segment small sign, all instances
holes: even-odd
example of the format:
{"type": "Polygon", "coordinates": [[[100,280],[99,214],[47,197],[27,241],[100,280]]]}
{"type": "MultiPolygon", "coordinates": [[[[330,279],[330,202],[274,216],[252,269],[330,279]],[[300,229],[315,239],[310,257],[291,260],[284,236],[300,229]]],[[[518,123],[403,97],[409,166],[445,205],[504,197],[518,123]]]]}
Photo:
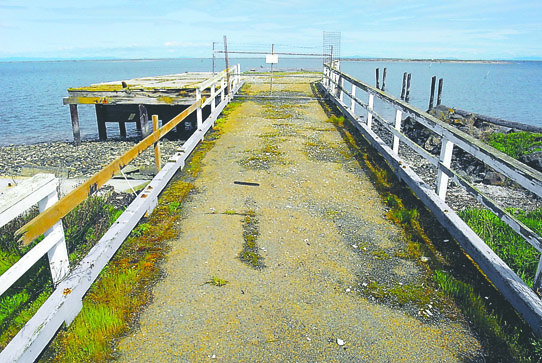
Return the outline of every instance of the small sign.
{"type": "Polygon", "coordinates": [[[271,64],[277,64],[278,62],[278,54],[266,54],[266,63],[271,64]]]}

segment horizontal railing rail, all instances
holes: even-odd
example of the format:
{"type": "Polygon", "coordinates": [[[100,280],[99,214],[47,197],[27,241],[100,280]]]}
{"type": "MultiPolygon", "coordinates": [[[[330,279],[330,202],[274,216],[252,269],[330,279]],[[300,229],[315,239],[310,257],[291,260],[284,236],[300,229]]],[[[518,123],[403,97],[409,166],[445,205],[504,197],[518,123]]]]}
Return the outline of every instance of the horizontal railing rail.
{"type": "MultiPolygon", "coordinates": [[[[142,217],[156,207],[159,195],[176,172],[184,167],[186,160],[212,127],[225,106],[229,103],[242,84],[239,76],[241,67],[235,66],[227,70],[234,75],[226,79],[224,71],[199,88],[200,92],[209,89],[211,96],[207,100],[200,95],[192,105],[161,127],[157,127],[157,117],[152,117],[156,122],[152,133],[143,140],[71,192],[56,202],[50,197],[39,215],[24,226],[17,232],[21,234],[21,242],[26,245],[51,228],[60,225],[63,240],[63,233],[61,225],[61,219],[83,201],[93,194],[127,164],[152,145],[159,148],[159,140],[193,112],[197,112],[198,128],[175,154],[171,156],[153,179],[140,193],[77,266],[56,281],[56,287],[51,295],[19,332],[0,353],[0,362],[29,362],[35,360],[65,322],[68,326],[81,310],[83,297],[106,265],[142,217]],[[204,121],[200,118],[205,104],[211,104],[211,113],[204,121]],[[219,93],[212,91],[218,82],[222,82],[219,93]],[[229,95],[226,88],[232,89],[229,95]]],[[[50,243],[45,240],[39,242],[31,251],[43,251],[50,243]]],[[[0,216],[4,216],[4,211],[11,213],[6,207],[0,210],[0,216]]],[[[160,156],[157,151],[157,164],[160,156]]],[[[0,278],[5,278],[3,273],[0,278]]]]}
{"type": "MultiPolygon", "coordinates": [[[[322,84],[333,101],[390,164],[398,176],[405,181],[456,239],[501,292],[524,317],[538,334],[542,334],[542,303],[539,297],[469,228],[445,202],[448,184],[451,179],[502,220],[537,250],[542,252],[542,238],[451,168],[453,148],[456,145],[474,158],[487,165],[538,196],[542,196],[542,173],[537,171],[461,131],[416,108],[409,104],[361,81],[326,64],[324,68],[322,84]],[[412,119],[438,135],[441,140],[441,152],[439,158],[430,154],[401,131],[403,115],[408,115],[412,119]],[[419,177],[399,155],[399,148],[402,143],[437,168],[437,177],[435,191],[419,177]],[[374,110],[375,98],[392,107],[395,112],[395,120],[391,122],[374,110]],[[373,120],[392,135],[391,145],[386,144],[373,130],[373,120]],[[366,119],[362,120],[356,113],[356,104],[367,111],[366,119]],[[364,92],[367,98],[367,103],[359,98],[358,91],[364,92]],[[344,101],[345,95],[351,99],[348,106],[344,101]],[[350,84],[350,89],[345,85],[345,81],[350,84]]],[[[533,286],[534,291],[540,291],[542,287],[542,264],[539,262],[533,286]]]]}

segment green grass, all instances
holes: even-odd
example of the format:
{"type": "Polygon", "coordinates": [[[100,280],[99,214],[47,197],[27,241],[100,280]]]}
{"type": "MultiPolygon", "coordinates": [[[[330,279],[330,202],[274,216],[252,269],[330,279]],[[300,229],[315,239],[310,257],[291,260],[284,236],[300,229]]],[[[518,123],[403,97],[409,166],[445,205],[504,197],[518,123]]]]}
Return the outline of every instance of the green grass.
{"type": "Polygon", "coordinates": [[[491,146],[499,150],[516,159],[525,154],[528,154],[534,151],[542,151],[542,134],[525,132],[519,132],[517,133],[504,134],[502,133],[495,133],[490,136],[488,141],[491,146]]]}
{"type": "MultiPolygon", "coordinates": [[[[534,279],[540,256],[539,252],[490,211],[471,208],[463,211],[459,212],[460,216],[486,243],[516,274],[525,281],[528,286],[532,288],[534,279]]],[[[533,212],[525,213],[518,210],[509,210],[517,215],[516,217],[537,233],[542,235],[542,208],[533,212]]]]}
{"type": "Polygon", "coordinates": [[[226,280],[218,277],[214,275],[207,281],[206,280],[206,284],[209,284],[220,287],[224,286],[229,282],[226,280]]]}
{"type": "MultiPolygon", "coordinates": [[[[20,328],[26,323],[48,297],[52,291],[52,282],[47,257],[44,256],[10,288],[0,297],[0,348],[5,346],[15,335],[20,328]]],[[[109,195],[102,197],[93,197],[88,199],[68,214],[63,220],[70,263],[72,267],[88,252],[123,211],[107,203],[109,195]]],[[[18,218],[0,229],[0,274],[6,271],[28,251],[43,238],[38,239],[28,246],[24,247],[18,245],[14,232],[37,214],[37,210],[32,210],[27,214],[18,218]]]]}
{"type": "Polygon", "coordinates": [[[255,269],[261,269],[265,267],[263,260],[263,256],[260,255],[257,240],[259,236],[259,229],[258,224],[259,222],[254,212],[255,211],[249,211],[243,220],[243,236],[244,242],[243,247],[239,255],[240,260],[249,266],[255,269]]]}

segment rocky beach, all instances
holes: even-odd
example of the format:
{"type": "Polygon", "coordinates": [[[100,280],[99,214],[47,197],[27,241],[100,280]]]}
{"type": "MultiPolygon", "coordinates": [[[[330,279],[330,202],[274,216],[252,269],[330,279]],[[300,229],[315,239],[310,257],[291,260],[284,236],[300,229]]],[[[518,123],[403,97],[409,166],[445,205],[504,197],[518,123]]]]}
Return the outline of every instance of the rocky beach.
{"type": "MultiPolygon", "coordinates": [[[[97,172],[137,144],[138,140],[134,139],[126,140],[90,141],[84,141],[79,147],[70,142],[62,142],[44,143],[29,145],[19,145],[0,147],[0,177],[27,177],[40,172],[53,173],[59,177],[66,178],[88,178],[97,172]]],[[[150,178],[155,174],[154,150],[149,148],[130,163],[133,174],[137,173],[137,177],[150,178]]],[[[184,143],[180,140],[176,141],[162,140],[160,144],[162,155],[162,161],[166,161],[168,156],[172,154],[184,143]]]]}

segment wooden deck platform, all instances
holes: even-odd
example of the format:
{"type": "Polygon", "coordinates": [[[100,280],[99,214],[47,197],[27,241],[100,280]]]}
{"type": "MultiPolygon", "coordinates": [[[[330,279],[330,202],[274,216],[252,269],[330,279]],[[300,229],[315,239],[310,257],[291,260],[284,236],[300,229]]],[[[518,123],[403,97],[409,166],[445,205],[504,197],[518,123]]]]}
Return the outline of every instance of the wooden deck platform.
{"type": "MultiPolygon", "coordinates": [[[[229,80],[240,73],[239,66],[235,66],[216,74],[209,72],[190,72],[159,76],[138,78],[93,84],[89,86],[68,89],[68,97],[63,98],[63,103],[70,106],[70,110],[75,144],[79,144],[81,139],[80,135],[77,105],[95,105],[97,118],[98,130],[100,140],[107,139],[105,122],[114,122],[119,124],[121,138],[126,136],[126,122],[134,122],[144,137],[149,132],[148,127],[149,111],[158,115],[162,121],[166,122],[202,97],[210,97],[218,92],[228,92],[227,87],[229,80]]],[[[191,123],[189,119],[185,125],[186,131],[192,131],[191,123]]]]}

